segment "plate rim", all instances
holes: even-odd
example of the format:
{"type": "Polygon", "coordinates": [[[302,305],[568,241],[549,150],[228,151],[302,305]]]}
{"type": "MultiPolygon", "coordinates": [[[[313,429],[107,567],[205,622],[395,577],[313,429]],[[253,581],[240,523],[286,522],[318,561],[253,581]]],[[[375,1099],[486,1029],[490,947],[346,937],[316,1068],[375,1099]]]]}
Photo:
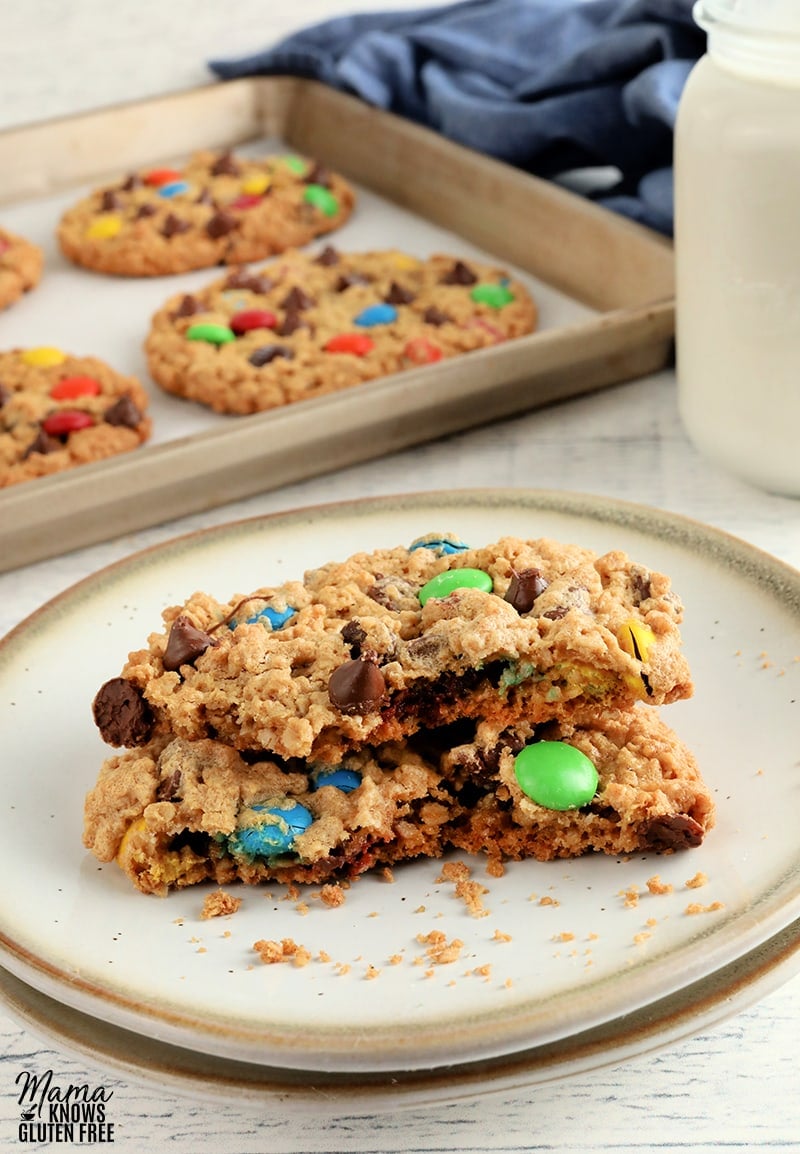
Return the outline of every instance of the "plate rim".
{"type": "MultiPolygon", "coordinates": [[[[316,516],[353,517],[378,514],[382,509],[402,511],[453,506],[487,509],[512,506],[618,525],[686,548],[702,543],[703,551],[719,562],[719,554],[738,557],[748,575],[800,618],[800,572],[778,558],[725,531],[680,514],[629,501],[574,491],[486,487],[409,492],[316,503],[222,522],[168,538],[108,564],[67,587],[26,616],[0,640],[0,658],[47,614],[58,613],[64,604],[81,603],[93,590],[119,575],[128,576],[157,556],[170,557],[218,538],[233,537],[283,522],[297,525],[316,516]]],[[[76,1009],[97,1017],[97,1001],[105,1010],[103,1017],[130,1029],[147,1032],[156,1021],[178,1045],[218,1049],[228,1039],[235,1046],[278,1045],[285,1060],[298,1069],[312,1069],[308,1058],[299,1053],[284,1029],[277,1039],[260,1025],[254,1032],[222,1015],[214,1022],[191,1016],[159,1002],[151,1005],[126,997],[124,991],[82,979],[21,946],[0,927],[0,957],[7,970],[59,1001],[68,996],[76,1009]],[[194,1042],[186,1043],[186,1030],[194,1034],[194,1042]]],[[[485,1011],[465,1019],[468,1045],[490,1058],[524,1049],[531,1041],[531,1013],[528,1007],[527,1026],[509,1026],[509,1012],[485,1011]],[[502,1023],[504,1042],[487,1046],[486,1033],[496,1031],[502,1023]]],[[[387,1069],[396,1064],[398,1052],[411,1045],[399,1027],[383,1025],[372,1031],[369,1064],[358,1063],[353,1069],[387,1069]]],[[[747,940],[750,949],[782,930],[796,915],[793,908],[800,898],[800,886],[770,918],[758,920],[747,940]]],[[[446,1052],[426,1036],[442,1027],[438,1019],[421,1030],[426,1037],[424,1070],[448,1060],[464,1043],[448,1038],[446,1052]]],[[[329,1027],[326,1040],[333,1063],[350,1048],[346,1042],[335,1044],[338,1031],[329,1027]]],[[[735,947],[718,945],[715,970],[736,958],[735,947]]],[[[543,1045],[564,1034],[563,1023],[554,1031],[534,1034],[543,1045]]],[[[795,879],[800,858],[779,885],[795,879]]],[[[716,930],[714,937],[723,944],[731,937],[716,930]]],[[[664,970],[667,957],[655,964],[655,971],[664,970]]],[[[414,1044],[418,1048],[421,1037],[415,1033],[414,1044]]]]}

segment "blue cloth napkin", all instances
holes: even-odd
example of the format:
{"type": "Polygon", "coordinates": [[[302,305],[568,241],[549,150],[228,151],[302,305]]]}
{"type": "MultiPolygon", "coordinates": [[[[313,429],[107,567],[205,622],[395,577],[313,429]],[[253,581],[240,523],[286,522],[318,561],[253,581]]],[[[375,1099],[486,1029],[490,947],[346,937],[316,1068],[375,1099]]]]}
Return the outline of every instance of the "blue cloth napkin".
{"type": "Polygon", "coordinates": [[[672,140],[677,105],[688,73],[705,49],[705,36],[691,19],[692,0],[468,0],[448,6],[341,16],[301,30],[273,46],[236,60],[209,62],[211,70],[222,80],[257,74],[287,74],[313,78],[427,126],[456,141],[542,177],[554,179],[577,170],[617,170],[616,182],[590,194],[610,208],[670,235],[672,228],[672,140]]]}

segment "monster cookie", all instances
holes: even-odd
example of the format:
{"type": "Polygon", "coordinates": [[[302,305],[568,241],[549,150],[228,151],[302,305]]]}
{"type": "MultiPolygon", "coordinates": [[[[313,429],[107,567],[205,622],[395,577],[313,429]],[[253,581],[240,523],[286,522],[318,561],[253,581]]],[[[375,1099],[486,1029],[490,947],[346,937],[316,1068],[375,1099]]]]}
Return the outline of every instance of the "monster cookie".
{"type": "Polygon", "coordinates": [[[447,844],[474,853],[483,852],[496,861],[534,857],[540,860],[575,857],[592,850],[616,855],[650,850],[665,851],[698,846],[714,823],[714,803],[693,756],[655,711],[639,704],[626,711],[609,710],[583,728],[565,721],[533,726],[525,722],[505,731],[481,722],[471,742],[449,748],[442,756],[440,769],[461,810],[446,826],[447,844]]]}
{"type": "Polygon", "coordinates": [[[589,720],[606,709],[627,707],[639,699],[654,706],[689,696],[693,687],[678,635],[683,606],[667,578],[615,551],[599,556],[589,550],[552,541],[506,538],[490,546],[470,548],[453,535],[432,534],[404,546],[361,553],[307,572],[302,580],[238,595],[224,604],[202,592],[165,611],[163,630],[150,635],[148,648],[131,653],[121,673],[101,687],[94,701],[94,717],[105,741],[116,746],[136,746],[163,732],[189,740],[211,737],[243,751],[268,751],[280,757],[318,758],[334,764],[354,748],[403,739],[417,731],[471,716],[504,726],[520,721],[589,720]]]}
{"type": "Polygon", "coordinates": [[[51,347],[39,347],[0,353],[0,487],[37,478],[134,449],[150,436],[150,419],[146,416],[147,394],[135,378],[122,376],[97,358],[73,356],[51,347]]]}
{"type": "Polygon", "coordinates": [[[277,763],[270,759],[243,759],[235,750],[212,740],[193,742],[175,739],[158,741],[106,761],[85,806],[84,844],[102,861],[115,860],[141,891],[164,894],[170,886],[185,886],[211,877],[223,884],[237,878],[251,884],[265,880],[316,882],[354,876],[375,865],[442,853],[442,826],[452,806],[435,769],[412,751],[393,745],[351,756],[340,766],[277,763]]]}
{"type": "Polygon", "coordinates": [[[199,152],[180,168],[158,167],[131,174],[122,180],[99,189],[69,209],[61,219],[57,235],[63,252],[72,262],[100,272],[137,277],[170,274],[193,269],[259,260],[290,247],[302,245],[341,226],[348,219],[354,203],[354,192],[344,179],[310,160],[291,155],[252,159],[230,153],[199,152]]]}
{"type": "Polygon", "coordinates": [[[38,283],[42,272],[43,260],[41,249],[30,242],[0,228],[0,309],[7,308],[38,283]]]}
{"type": "Polygon", "coordinates": [[[154,317],[146,345],[150,373],[163,389],[227,413],[251,413],[344,389],[375,378],[490,346],[535,330],[537,308],[524,286],[501,269],[438,254],[422,261],[397,251],[348,254],[329,246],[316,256],[292,251],[256,270],[236,270],[197,293],[174,295],[154,317]]]}
{"type": "Polygon", "coordinates": [[[84,844],[102,861],[115,860],[142,892],[162,894],[209,878],[223,885],[237,879],[253,884],[265,880],[314,883],[352,878],[373,867],[424,856],[437,857],[450,847],[487,855],[495,863],[509,859],[574,857],[593,850],[614,854],[697,846],[713,823],[713,803],[691,755],[651,708],[635,707],[628,714],[611,713],[589,728],[556,723],[499,731],[481,722],[465,744],[451,746],[452,732],[431,732],[418,751],[411,742],[352,753],[339,765],[245,757],[219,742],[162,738],[106,761],[85,805],[84,844]]]}

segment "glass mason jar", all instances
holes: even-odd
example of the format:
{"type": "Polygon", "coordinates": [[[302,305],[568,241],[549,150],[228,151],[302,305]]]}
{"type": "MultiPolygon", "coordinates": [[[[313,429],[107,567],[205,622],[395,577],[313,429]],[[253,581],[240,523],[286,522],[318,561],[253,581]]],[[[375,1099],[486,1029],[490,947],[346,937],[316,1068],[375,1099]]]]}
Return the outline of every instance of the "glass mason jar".
{"type": "Polygon", "coordinates": [[[702,0],[694,6],[694,19],[708,32],[708,50],[690,74],[679,105],[675,134],[676,347],[679,409],[686,431],[697,448],[720,466],[765,490],[800,497],[800,0],[702,0]]]}

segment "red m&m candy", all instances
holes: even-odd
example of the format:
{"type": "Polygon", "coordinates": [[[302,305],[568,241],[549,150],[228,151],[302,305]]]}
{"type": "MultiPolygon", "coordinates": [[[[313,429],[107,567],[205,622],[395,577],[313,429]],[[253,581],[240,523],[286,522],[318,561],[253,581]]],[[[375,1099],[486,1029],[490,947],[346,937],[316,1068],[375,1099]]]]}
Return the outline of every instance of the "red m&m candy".
{"type": "Polygon", "coordinates": [[[439,347],[425,338],[416,338],[409,341],[404,348],[403,355],[406,359],[416,364],[433,363],[442,359],[443,353],[439,347]]]}
{"type": "Polygon", "coordinates": [[[229,323],[232,331],[239,335],[252,330],[261,328],[274,329],[277,324],[277,318],[275,314],[267,310],[243,310],[233,315],[229,323]]]}
{"type": "Polygon", "coordinates": [[[325,351],[336,353],[348,353],[358,356],[366,356],[374,347],[374,342],[366,335],[351,333],[342,333],[330,338],[324,346],[325,351]]]}
{"type": "Polygon", "coordinates": [[[233,209],[246,209],[254,207],[262,202],[263,197],[259,195],[244,193],[236,197],[234,200],[230,201],[227,207],[233,209]]]}
{"type": "Polygon", "coordinates": [[[54,384],[50,390],[50,397],[59,400],[74,399],[84,396],[96,396],[102,392],[102,387],[98,381],[88,376],[71,376],[63,379],[54,384]]]}
{"type": "Polygon", "coordinates": [[[45,433],[51,436],[63,436],[94,425],[94,418],[89,414],[82,411],[66,409],[52,413],[41,422],[41,426],[45,433]]]}
{"type": "Polygon", "coordinates": [[[145,184],[155,187],[181,180],[183,174],[179,171],[168,168],[162,168],[149,171],[143,178],[145,184]]]}

